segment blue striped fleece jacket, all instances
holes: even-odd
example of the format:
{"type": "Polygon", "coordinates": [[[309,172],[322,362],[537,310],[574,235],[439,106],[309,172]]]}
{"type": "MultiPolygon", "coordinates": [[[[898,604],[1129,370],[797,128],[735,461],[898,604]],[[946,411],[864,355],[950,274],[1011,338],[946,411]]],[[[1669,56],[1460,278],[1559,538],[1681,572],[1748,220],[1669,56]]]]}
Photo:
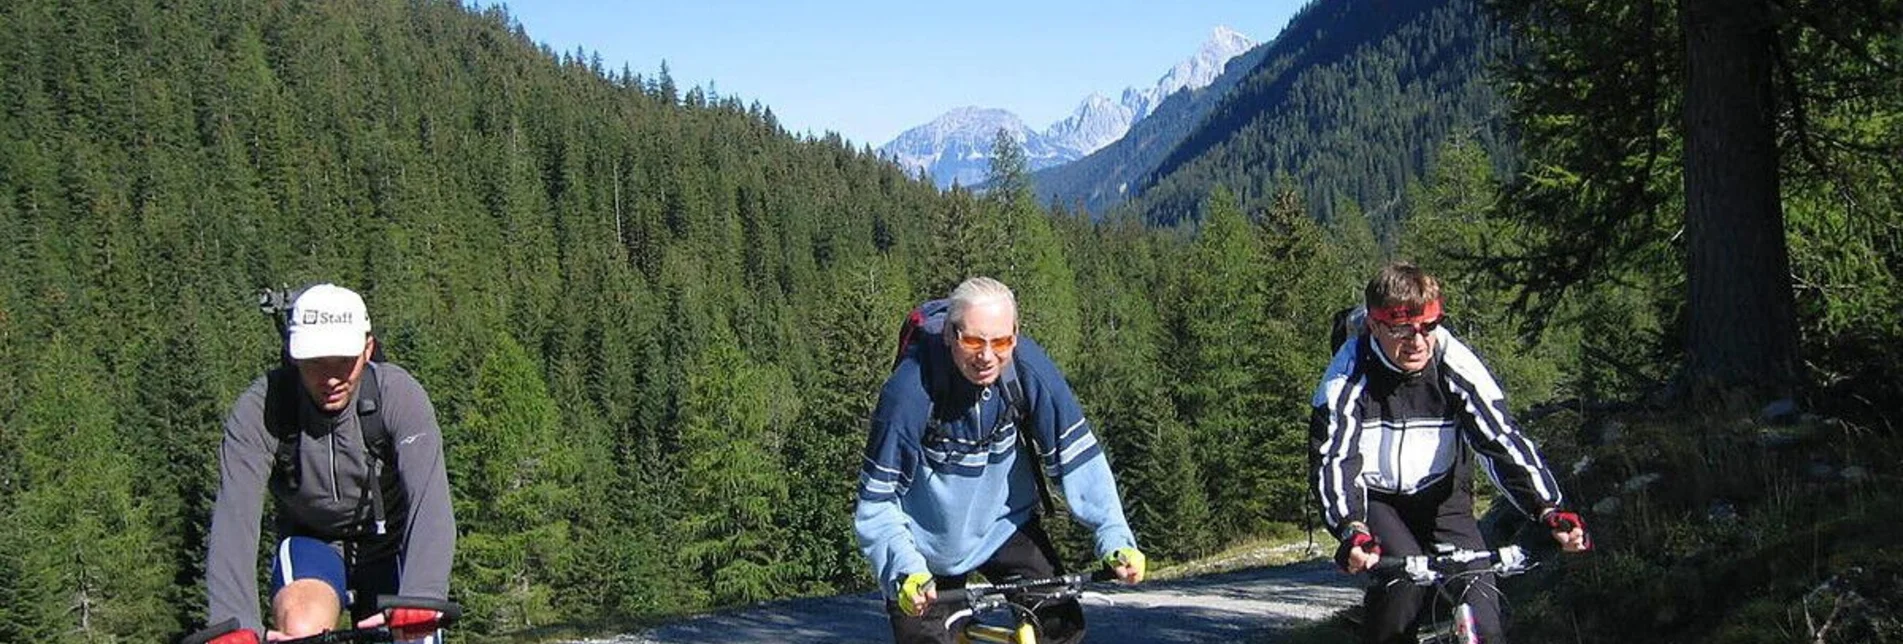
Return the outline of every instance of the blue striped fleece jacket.
{"type": "Polygon", "coordinates": [[[1097,554],[1102,557],[1121,547],[1135,547],[1108,464],[1079,404],[1060,371],[1036,343],[1021,335],[1014,359],[1030,415],[1012,424],[1001,383],[982,389],[966,380],[954,365],[948,347],[930,338],[909,352],[883,386],[873,417],[859,481],[855,526],[859,545],[889,598],[898,582],[911,573],[962,574],[979,567],[1022,525],[1031,520],[1039,500],[1031,462],[1023,458],[1016,432],[1030,431],[1055,494],[1060,490],[1074,517],[1094,531],[1097,554]]]}

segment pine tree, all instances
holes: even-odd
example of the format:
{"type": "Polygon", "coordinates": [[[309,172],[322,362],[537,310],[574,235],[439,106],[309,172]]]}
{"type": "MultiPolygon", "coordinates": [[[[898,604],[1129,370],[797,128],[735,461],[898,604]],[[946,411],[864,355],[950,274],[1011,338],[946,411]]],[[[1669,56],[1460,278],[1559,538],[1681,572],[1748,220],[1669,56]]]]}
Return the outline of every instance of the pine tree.
{"type": "Polygon", "coordinates": [[[1292,524],[1314,516],[1307,503],[1308,477],[1294,473],[1305,472],[1309,394],[1333,353],[1316,347],[1326,347],[1335,304],[1331,286],[1339,282],[1334,259],[1326,245],[1327,232],[1311,218],[1295,190],[1288,188],[1255,218],[1254,227],[1262,252],[1262,272],[1275,277],[1265,284],[1264,310],[1259,325],[1252,332],[1261,349],[1253,374],[1257,378],[1255,432],[1262,448],[1254,457],[1257,475],[1256,494],[1268,521],[1292,524]]]}
{"type": "Polygon", "coordinates": [[[1076,280],[1066,253],[1065,245],[1054,233],[1048,215],[1037,206],[1030,184],[1028,167],[1020,145],[1010,133],[1001,129],[994,140],[992,161],[988,181],[987,203],[999,213],[1007,243],[982,251],[998,255],[998,272],[989,275],[1011,286],[1019,303],[1020,327],[1037,340],[1059,364],[1065,364],[1077,353],[1079,330],[1076,280]]]}
{"type": "Polygon", "coordinates": [[[788,557],[797,569],[812,571],[808,592],[829,593],[866,584],[867,566],[858,552],[851,522],[865,435],[880,387],[890,372],[897,341],[893,334],[899,319],[914,305],[907,277],[889,260],[875,258],[844,265],[833,277],[816,325],[819,335],[813,363],[821,366],[810,381],[803,383],[806,410],[786,445],[789,500],[780,521],[793,534],[806,535],[787,544],[788,557]]]}
{"type": "Polygon", "coordinates": [[[561,616],[555,609],[555,583],[574,562],[575,551],[572,518],[579,508],[583,457],[575,441],[566,435],[554,402],[531,357],[510,335],[498,334],[478,377],[473,407],[460,425],[445,432],[450,438],[446,447],[460,533],[452,593],[467,607],[476,628],[489,631],[512,630],[548,624],[561,616]]]}
{"type": "MultiPolygon", "coordinates": [[[[1573,360],[1567,351],[1578,346],[1577,334],[1552,328],[1532,336],[1523,334],[1511,288],[1490,278],[1479,259],[1490,246],[1498,253],[1520,235],[1513,221],[1501,217],[1495,203],[1499,189],[1484,150],[1468,139],[1456,138],[1444,145],[1424,182],[1410,188],[1408,201],[1412,214],[1403,227],[1396,255],[1410,259],[1440,278],[1449,329],[1486,359],[1490,370],[1513,394],[1512,400],[1523,404],[1551,399],[1560,385],[1557,366],[1573,360]]],[[[1588,307],[1567,306],[1568,315],[1588,314],[1588,307]]],[[[1624,315],[1631,328],[1640,328],[1629,312],[1624,315]]]]}
{"type": "Polygon", "coordinates": [[[1267,393],[1288,385],[1272,378],[1267,349],[1274,340],[1265,341],[1269,310],[1266,288],[1270,277],[1264,269],[1259,238],[1226,190],[1218,190],[1210,199],[1195,247],[1188,260],[1176,322],[1179,329],[1175,396],[1180,413],[1194,428],[1196,454],[1205,474],[1206,489],[1219,538],[1231,538],[1262,528],[1267,521],[1292,518],[1272,516],[1268,486],[1301,474],[1271,468],[1261,456],[1266,453],[1271,422],[1262,415],[1276,409],[1267,393]]]}
{"type": "Polygon", "coordinates": [[[1206,551],[1210,544],[1209,507],[1187,426],[1176,417],[1170,399],[1163,353],[1164,329],[1148,283],[1159,272],[1157,254],[1134,223],[1110,224],[1091,241],[1082,288],[1096,295],[1085,309],[1086,328],[1079,365],[1073,373],[1079,397],[1091,406],[1087,411],[1112,461],[1128,520],[1147,555],[1167,559],[1191,556],[1206,551]]]}
{"type": "Polygon", "coordinates": [[[701,583],[699,587],[716,604],[757,601],[775,596],[788,581],[779,550],[787,537],[774,522],[776,512],[787,500],[787,486],[777,447],[800,410],[782,371],[754,364],[740,349],[724,323],[719,323],[693,363],[684,397],[681,439],[686,514],[683,518],[684,541],[678,552],[681,561],[701,583]]]}
{"type": "Polygon", "coordinates": [[[164,599],[174,611],[171,623],[194,624],[202,623],[205,540],[218,483],[217,457],[223,417],[222,394],[215,392],[210,361],[201,353],[208,335],[193,313],[203,314],[190,306],[159,345],[126,362],[129,374],[118,377],[123,381],[139,379],[143,374],[170,373],[172,377],[122,389],[129,400],[120,401],[120,444],[145,464],[132,472],[136,489],[152,491],[145,506],[155,530],[153,550],[169,560],[170,585],[164,599]]]}
{"type": "Polygon", "coordinates": [[[172,572],[159,545],[146,503],[134,492],[132,468],[115,433],[116,415],[106,399],[95,394],[102,382],[96,361],[56,336],[30,371],[26,402],[8,425],[20,428],[21,487],[12,503],[8,529],[0,533],[9,542],[1,545],[21,574],[15,591],[31,602],[11,607],[11,623],[35,641],[157,641],[177,632],[179,626],[166,600],[172,572]]]}

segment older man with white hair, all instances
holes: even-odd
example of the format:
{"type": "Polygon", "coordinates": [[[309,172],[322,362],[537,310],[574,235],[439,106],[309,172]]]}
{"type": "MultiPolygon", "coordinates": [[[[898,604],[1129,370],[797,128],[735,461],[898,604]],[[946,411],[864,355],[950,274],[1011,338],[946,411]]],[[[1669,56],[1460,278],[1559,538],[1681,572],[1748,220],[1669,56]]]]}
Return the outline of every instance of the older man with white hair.
{"type": "MultiPolygon", "coordinates": [[[[859,543],[885,593],[896,642],[949,643],[949,607],[933,605],[939,588],[961,588],[969,572],[977,571],[994,580],[1016,577],[1050,577],[1062,567],[1037,514],[1040,469],[1062,491],[1073,516],[1094,532],[1096,551],[1125,583],[1137,583],[1144,574],[1145,560],[1125,519],[1109,466],[1064,376],[1035,342],[1020,333],[1017,305],[1012,292],[997,280],[978,276],[958,285],[947,301],[928,302],[916,315],[922,340],[904,345],[898,366],[883,386],[873,418],[860,480],[855,525],[859,543]]],[[[1049,604],[1036,611],[1046,641],[1081,642],[1084,632],[1082,609],[1074,599],[1049,604]]]]}

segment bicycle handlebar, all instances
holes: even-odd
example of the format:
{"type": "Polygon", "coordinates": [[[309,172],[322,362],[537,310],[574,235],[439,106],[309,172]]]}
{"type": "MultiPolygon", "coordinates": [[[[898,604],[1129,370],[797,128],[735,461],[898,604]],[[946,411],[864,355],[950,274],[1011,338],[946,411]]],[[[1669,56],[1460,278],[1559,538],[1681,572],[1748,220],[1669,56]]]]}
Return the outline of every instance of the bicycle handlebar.
{"type": "Polygon", "coordinates": [[[453,601],[392,595],[380,595],[377,599],[377,607],[379,612],[385,612],[400,608],[412,608],[437,611],[440,615],[437,621],[439,626],[446,627],[451,625],[460,619],[462,612],[461,606],[453,601]]]}
{"type": "Polygon", "coordinates": [[[1103,569],[1090,573],[1075,573],[1040,579],[1019,579],[996,583],[974,583],[962,588],[950,589],[938,592],[935,603],[952,605],[972,603],[988,597],[1000,595],[1011,595],[1029,592],[1052,591],[1059,593],[1080,592],[1086,583],[1111,581],[1118,578],[1113,570],[1103,569]]]}
{"type": "Polygon", "coordinates": [[[351,629],[330,631],[307,637],[280,641],[274,644],[367,644],[393,642],[395,638],[393,633],[385,627],[377,627],[365,629],[351,629]]]}
{"type": "MultiPolygon", "coordinates": [[[[401,608],[411,608],[437,611],[440,615],[436,625],[440,628],[449,626],[460,618],[463,609],[455,602],[416,597],[381,595],[376,599],[379,613],[401,608]]],[[[378,627],[329,631],[311,636],[282,641],[276,644],[350,644],[394,641],[394,633],[387,625],[378,627]]],[[[191,634],[181,640],[181,644],[204,644],[241,628],[239,619],[231,618],[191,634]]]]}
{"type": "Polygon", "coordinates": [[[1371,573],[1396,575],[1409,577],[1416,584],[1429,585],[1470,570],[1469,565],[1477,562],[1490,564],[1491,571],[1501,575],[1515,575],[1531,569],[1534,563],[1518,545],[1511,545],[1491,550],[1471,550],[1459,549],[1449,552],[1430,555],[1383,557],[1369,569],[1371,573]]]}

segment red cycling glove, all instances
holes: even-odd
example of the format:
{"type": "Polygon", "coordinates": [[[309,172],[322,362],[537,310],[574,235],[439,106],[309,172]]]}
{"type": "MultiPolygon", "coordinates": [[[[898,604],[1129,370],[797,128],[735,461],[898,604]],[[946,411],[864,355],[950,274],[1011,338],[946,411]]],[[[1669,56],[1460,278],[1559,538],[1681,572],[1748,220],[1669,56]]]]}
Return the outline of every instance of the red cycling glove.
{"type": "Polygon", "coordinates": [[[401,607],[390,609],[386,624],[398,639],[413,639],[425,637],[433,633],[441,627],[442,612],[429,609],[401,607]]]}
{"type": "Polygon", "coordinates": [[[1592,546],[1590,534],[1582,517],[1576,513],[1569,511],[1557,509],[1550,509],[1542,517],[1542,521],[1552,532],[1569,532],[1576,527],[1580,529],[1584,538],[1581,545],[1583,550],[1591,550],[1592,546]]]}
{"type": "Polygon", "coordinates": [[[1359,548],[1370,553],[1379,554],[1381,550],[1379,539],[1370,533],[1362,530],[1355,530],[1349,538],[1342,540],[1335,554],[1335,561],[1339,567],[1345,570],[1348,564],[1348,559],[1352,549],[1359,548]]]}
{"type": "Polygon", "coordinates": [[[260,641],[256,632],[249,629],[239,629],[222,634],[206,642],[206,644],[259,644],[260,641]]]}

